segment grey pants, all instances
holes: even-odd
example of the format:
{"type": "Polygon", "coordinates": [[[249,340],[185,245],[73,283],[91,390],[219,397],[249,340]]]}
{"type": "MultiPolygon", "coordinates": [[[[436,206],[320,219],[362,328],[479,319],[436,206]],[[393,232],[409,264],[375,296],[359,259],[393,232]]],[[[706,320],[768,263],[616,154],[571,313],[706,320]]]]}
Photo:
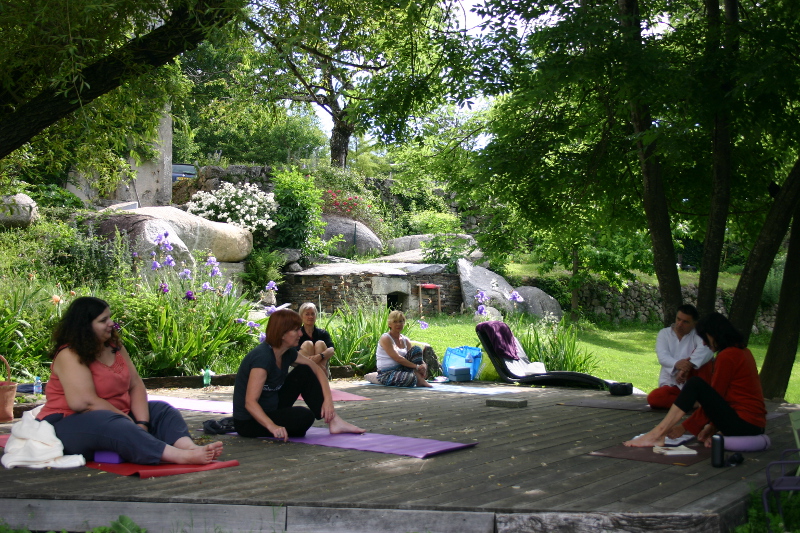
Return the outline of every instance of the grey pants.
{"type": "Polygon", "coordinates": [[[92,461],[95,451],[114,451],[125,461],[138,464],[159,464],[166,445],[172,445],[183,436],[190,436],[187,425],[178,411],[165,402],[148,401],[151,428],[148,432],[136,425],[131,417],[104,410],[91,411],[69,415],[55,414],[47,416],[44,420],[53,425],[57,436],[63,442],[65,455],[80,454],[92,461]]]}

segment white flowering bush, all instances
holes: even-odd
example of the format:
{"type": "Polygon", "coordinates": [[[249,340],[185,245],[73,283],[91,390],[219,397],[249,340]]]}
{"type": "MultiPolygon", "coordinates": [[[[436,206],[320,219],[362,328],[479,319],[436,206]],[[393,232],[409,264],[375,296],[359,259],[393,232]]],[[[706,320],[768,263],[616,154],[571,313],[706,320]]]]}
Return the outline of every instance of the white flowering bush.
{"type": "Polygon", "coordinates": [[[221,188],[211,192],[199,191],[192,196],[191,201],[187,204],[188,212],[210,220],[229,223],[250,230],[253,235],[255,242],[266,238],[268,232],[275,224],[271,217],[276,211],[278,206],[272,193],[265,193],[253,184],[243,184],[237,187],[226,181],[221,188]]]}

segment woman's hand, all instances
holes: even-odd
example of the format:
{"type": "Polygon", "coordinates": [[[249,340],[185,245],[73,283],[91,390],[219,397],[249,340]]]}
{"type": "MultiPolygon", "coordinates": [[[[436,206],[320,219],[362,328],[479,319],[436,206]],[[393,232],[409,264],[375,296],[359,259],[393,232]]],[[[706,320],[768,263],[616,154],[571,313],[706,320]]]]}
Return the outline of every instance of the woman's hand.
{"type": "Polygon", "coordinates": [[[711,447],[712,443],[711,437],[717,432],[716,428],[711,424],[707,424],[700,432],[697,436],[697,439],[705,444],[705,447],[711,447]]]}
{"type": "Polygon", "coordinates": [[[669,430],[666,437],[674,439],[678,438],[685,434],[685,429],[681,423],[678,423],[669,430]]]}
{"type": "Polygon", "coordinates": [[[417,366],[419,372],[421,376],[425,379],[427,379],[428,373],[428,368],[427,364],[423,362],[417,366]]]}
{"type": "Polygon", "coordinates": [[[289,441],[288,440],[288,432],[285,427],[281,426],[274,425],[270,428],[267,428],[273,436],[274,438],[281,439],[285,442],[289,441]]]}
{"type": "Polygon", "coordinates": [[[336,415],[334,407],[332,400],[327,399],[323,401],[321,408],[321,415],[326,423],[330,423],[334,419],[336,415]]]}

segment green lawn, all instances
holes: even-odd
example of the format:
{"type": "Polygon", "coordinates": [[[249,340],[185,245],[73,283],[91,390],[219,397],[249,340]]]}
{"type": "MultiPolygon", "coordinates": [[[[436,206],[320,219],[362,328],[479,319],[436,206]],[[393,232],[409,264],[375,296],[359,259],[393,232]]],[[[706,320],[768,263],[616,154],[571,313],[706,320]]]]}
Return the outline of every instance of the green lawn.
{"type": "MultiPolygon", "coordinates": [[[[602,327],[591,324],[582,323],[578,336],[579,344],[596,356],[600,367],[593,373],[601,378],[634,383],[635,387],[647,392],[656,387],[659,369],[654,349],[656,337],[660,327],[651,325],[641,326],[602,327]]],[[[408,335],[413,339],[431,344],[439,358],[443,357],[447,347],[456,347],[464,345],[476,346],[480,344],[475,331],[475,323],[471,316],[443,317],[425,318],[430,325],[425,331],[413,326],[408,335]]],[[[786,396],[787,401],[800,404],[800,365],[795,363],[786,396]]],[[[769,337],[764,335],[750,337],[750,347],[760,368],[767,350],[769,337]]],[[[487,379],[492,373],[481,376],[487,379]]]]}

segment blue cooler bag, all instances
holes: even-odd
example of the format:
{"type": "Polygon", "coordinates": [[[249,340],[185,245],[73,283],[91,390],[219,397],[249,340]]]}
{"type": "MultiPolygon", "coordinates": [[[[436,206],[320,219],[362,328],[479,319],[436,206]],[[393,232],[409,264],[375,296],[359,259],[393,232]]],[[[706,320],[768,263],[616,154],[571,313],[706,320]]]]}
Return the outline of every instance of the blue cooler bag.
{"type": "Polygon", "coordinates": [[[462,346],[457,348],[447,348],[442,364],[443,371],[444,375],[448,375],[450,368],[468,367],[470,371],[469,380],[472,380],[476,378],[480,369],[482,353],[481,349],[477,347],[467,346],[462,346]]]}

